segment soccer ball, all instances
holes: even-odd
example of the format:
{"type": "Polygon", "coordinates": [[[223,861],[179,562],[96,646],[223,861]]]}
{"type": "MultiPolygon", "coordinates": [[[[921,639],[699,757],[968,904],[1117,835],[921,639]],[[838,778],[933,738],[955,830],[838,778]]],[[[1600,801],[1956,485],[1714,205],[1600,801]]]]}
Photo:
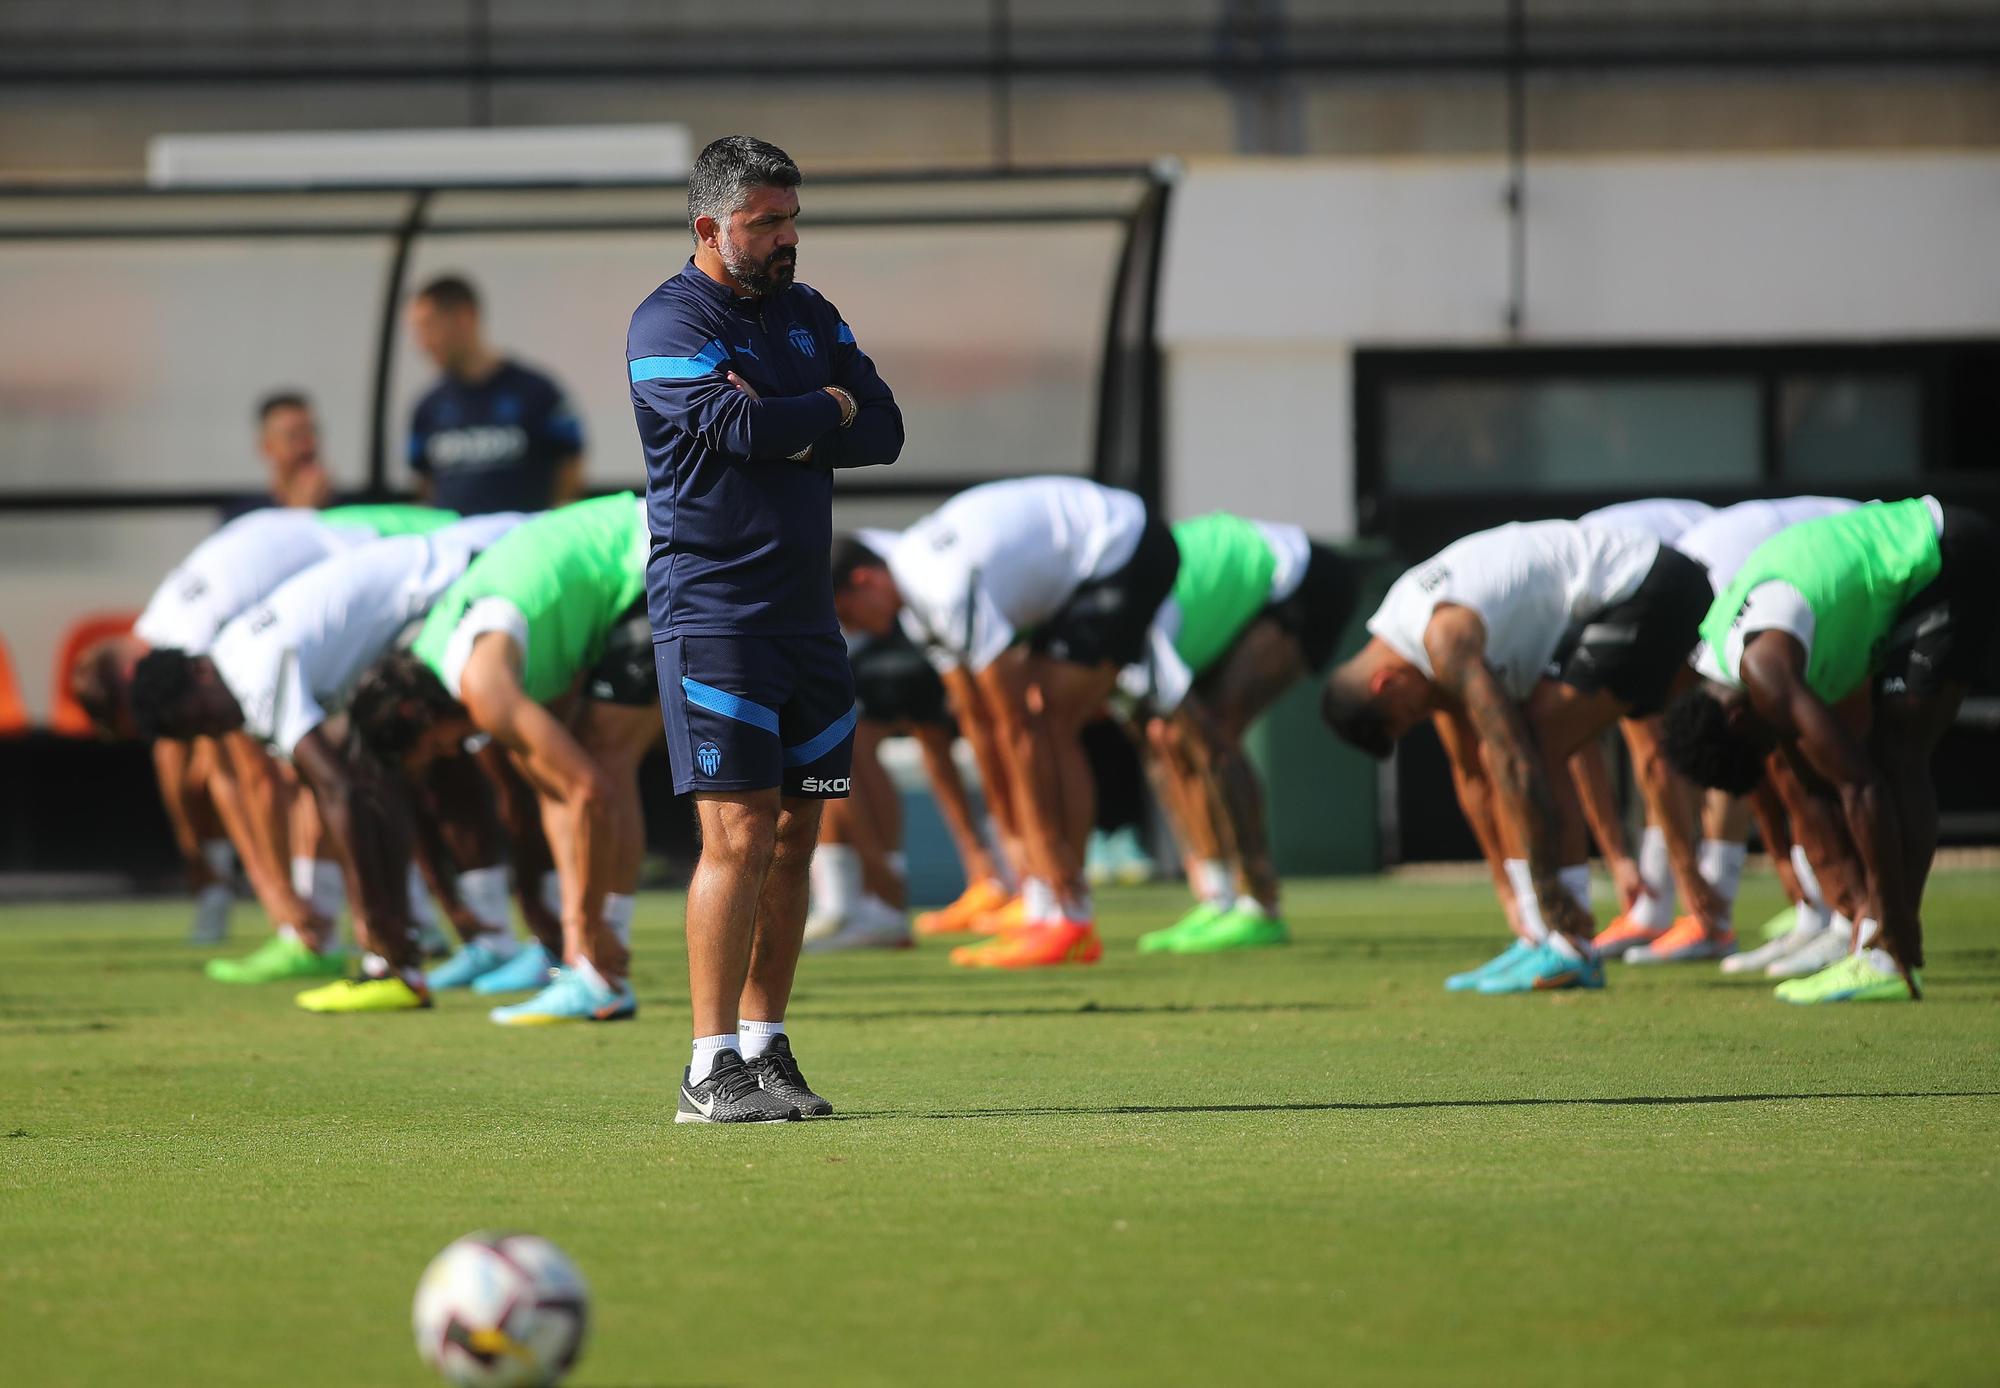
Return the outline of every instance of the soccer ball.
{"type": "Polygon", "coordinates": [[[458,1388],[520,1388],[557,1383],[578,1361],[586,1331],[588,1289],[574,1265],[552,1242],[534,1235],[474,1233],[454,1241],[432,1260],[420,1280],[412,1312],[417,1349],[425,1363],[458,1388]]]}

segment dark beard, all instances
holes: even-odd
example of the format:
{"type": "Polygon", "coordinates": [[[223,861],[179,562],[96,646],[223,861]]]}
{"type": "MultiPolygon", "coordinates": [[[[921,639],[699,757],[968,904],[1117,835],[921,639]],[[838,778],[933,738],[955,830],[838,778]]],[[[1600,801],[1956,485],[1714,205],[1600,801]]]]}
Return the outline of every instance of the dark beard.
{"type": "Polygon", "coordinates": [[[791,285],[795,276],[796,248],[786,247],[777,250],[761,263],[750,262],[746,257],[740,261],[733,257],[725,257],[725,267],[738,284],[751,296],[760,298],[791,285]]]}

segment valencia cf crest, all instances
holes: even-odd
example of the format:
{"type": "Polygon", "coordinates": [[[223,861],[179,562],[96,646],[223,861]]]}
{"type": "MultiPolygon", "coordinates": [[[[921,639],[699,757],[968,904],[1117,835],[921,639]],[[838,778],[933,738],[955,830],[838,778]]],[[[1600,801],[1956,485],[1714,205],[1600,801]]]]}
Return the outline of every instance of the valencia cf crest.
{"type": "Polygon", "coordinates": [[[712,778],[718,773],[721,759],[721,752],[718,746],[711,741],[705,741],[697,747],[695,754],[698,767],[703,776],[712,778]]]}
{"type": "Polygon", "coordinates": [[[816,342],[810,330],[802,324],[794,324],[788,334],[791,345],[802,355],[812,359],[816,354],[816,342]]]}

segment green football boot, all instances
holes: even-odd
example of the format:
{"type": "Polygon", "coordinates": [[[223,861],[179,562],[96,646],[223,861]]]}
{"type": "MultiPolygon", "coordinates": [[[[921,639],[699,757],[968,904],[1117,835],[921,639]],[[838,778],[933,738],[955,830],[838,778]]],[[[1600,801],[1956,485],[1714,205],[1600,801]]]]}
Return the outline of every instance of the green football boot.
{"type": "MultiPolygon", "coordinates": [[[[1887,954],[1879,949],[1870,949],[1844,957],[1817,973],[1784,981],[1775,991],[1778,998],[1789,1003],[1806,1005],[1852,1001],[1914,1001],[1911,990],[1887,954]]],[[[1921,979],[1913,973],[1912,978],[1921,994],[1921,979]]]]}
{"type": "Polygon", "coordinates": [[[1186,954],[1211,953],[1268,947],[1289,943],[1289,931],[1283,919],[1258,909],[1239,907],[1218,915],[1204,925],[1176,937],[1169,947],[1175,952],[1186,954]]]}
{"type": "Polygon", "coordinates": [[[234,984],[257,984],[289,979],[342,977],[346,972],[347,962],[343,952],[320,954],[294,935],[276,934],[252,953],[241,958],[210,960],[205,967],[206,976],[215,981],[234,984]]]}
{"type": "Polygon", "coordinates": [[[1202,902],[1172,925],[1145,933],[1138,938],[1139,953],[1172,952],[1176,950],[1176,941],[1220,918],[1225,912],[1213,903],[1202,902]]]}

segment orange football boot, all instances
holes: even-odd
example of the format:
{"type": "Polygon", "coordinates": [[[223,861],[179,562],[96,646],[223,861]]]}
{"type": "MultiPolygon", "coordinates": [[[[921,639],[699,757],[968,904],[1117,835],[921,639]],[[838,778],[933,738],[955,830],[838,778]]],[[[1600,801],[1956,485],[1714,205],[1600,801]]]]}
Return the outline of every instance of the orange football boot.
{"type": "Polygon", "coordinates": [[[951,963],[962,967],[1016,969],[1054,966],[1068,963],[1093,964],[1103,956],[1102,943],[1092,923],[1060,920],[1036,924],[979,946],[962,946],[951,951],[951,963]]]}
{"type": "Polygon", "coordinates": [[[1001,906],[974,919],[967,928],[972,933],[983,935],[1006,937],[1020,932],[1029,927],[1024,896],[1017,894],[1008,899],[1001,906]]]}
{"type": "Polygon", "coordinates": [[[1711,935],[1698,917],[1689,915],[1678,918],[1670,928],[1647,946],[1633,949],[1622,957],[1626,963],[1642,964],[1720,959],[1735,953],[1737,946],[1735,930],[1731,928],[1718,935],[1711,935]]]}
{"type": "Polygon", "coordinates": [[[1592,950],[1602,959],[1621,959],[1627,950],[1648,946],[1666,932],[1662,929],[1653,929],[1634,921],[1629,914],[1621,914],[1591,939],[1592,950]]]}
{"type": "Polygon", "coordinates": [[[1010,898],[1005,886],[993,879],[984,879],[968,886],[958,899],[943,908],[918,914],[914,922],[914,931],[919,937],[973,932],[983,919],[1006,906],[1010,898]]]}

